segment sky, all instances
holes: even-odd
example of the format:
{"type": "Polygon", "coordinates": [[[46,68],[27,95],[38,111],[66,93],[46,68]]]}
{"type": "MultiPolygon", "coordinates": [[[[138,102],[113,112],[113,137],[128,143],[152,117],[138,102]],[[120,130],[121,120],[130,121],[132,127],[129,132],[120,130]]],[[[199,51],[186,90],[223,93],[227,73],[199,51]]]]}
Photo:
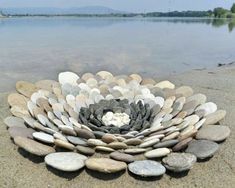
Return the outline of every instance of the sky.
{"type": "Polygon", "coordinates": [[[93,6],[104,6],[118,10],[132,12],[141,12],[160,11],[164,12],[178,10],[178,11],[187,10],[208,10],[213,8],[218,7],[230,8],[233,3],[235,3],[235,0],[0,0],[0,8],[14,7],[15,8],[20,7],[18,8],[27,7],[51,7],[68,8],[72,7],[93,6]]]}

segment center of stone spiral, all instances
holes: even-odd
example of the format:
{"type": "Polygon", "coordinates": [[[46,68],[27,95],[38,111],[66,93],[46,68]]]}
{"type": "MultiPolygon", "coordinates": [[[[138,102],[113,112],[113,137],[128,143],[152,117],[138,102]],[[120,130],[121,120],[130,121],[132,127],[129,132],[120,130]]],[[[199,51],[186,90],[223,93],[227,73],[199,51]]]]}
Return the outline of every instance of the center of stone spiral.
{"type": "Polygon", "coordinates": [[[119,127],[123,126],[124,125],[129,124],[130,120],[130,118],[128,114],[124,113],[114,113],[110,111],[111,112],[107,112],[102,118],[102,123],[103,121],[104,125],[108,126],[113,125],[119,127]]]}

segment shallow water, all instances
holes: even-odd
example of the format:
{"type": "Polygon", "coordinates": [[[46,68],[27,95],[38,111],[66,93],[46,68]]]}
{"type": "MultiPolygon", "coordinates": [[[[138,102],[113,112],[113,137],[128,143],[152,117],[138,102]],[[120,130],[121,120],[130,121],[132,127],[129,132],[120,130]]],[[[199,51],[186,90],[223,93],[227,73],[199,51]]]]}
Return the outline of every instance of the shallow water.
{"type": "Polygon", "coordinates": [[[180,73],[189,70],[215,67],[219,63],[229,63],[235,60],[235,23],[228,20],[219,20],[186,18],[86,18],[66,17],[48,18],[18,18],[0,19],[0,92],[12,90],[16,80],[30,80],[35,81],[39,79],[51,78],[56,79],[56,74],[61,71],[68,70],[72,70],[79,73],[88,72],[95,72],[102,69],[108,70],[118,74],[137,72],[147,76],[160,77],[180,73]]]}

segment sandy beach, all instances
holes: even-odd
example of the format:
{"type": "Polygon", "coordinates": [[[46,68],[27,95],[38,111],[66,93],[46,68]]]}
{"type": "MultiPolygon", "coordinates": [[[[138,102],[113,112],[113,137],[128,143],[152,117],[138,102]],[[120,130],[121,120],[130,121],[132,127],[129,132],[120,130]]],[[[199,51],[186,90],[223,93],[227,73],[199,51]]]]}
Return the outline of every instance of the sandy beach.
{"type": "Polygon", "coordinates": [[[134,188],[143,187],[154,188],[158,187],[177,188],[190,187],[222,188],[220,187],[232,188],[235,184],[235,135],[234,137],[235,127],[234,117],[235,111],[235,65],[230,65],[216,68],[212,70],[195,70],[171,77],[157,78],[158,80],[168,79],[178,86],[187,85],[193,88],[195,93],[204,93],[208,97],[207,101],[213,101],[218,105],[218,109],[224,109],[228,112],[221,124],[229,126],[231,130],[231,135],[225,142],[220,144],[219,152],[210,160],[196,163],[191,171],[186,174],[177,175],[168,173],[160,178],[140,179],[132,175],[130,175],[128,171],[112,175],[97,174],[87,169],[72,173],[62,173],[46,166],[42,158],[35,157],[19,149],[13,143],[2,120],[10,114],[8,105],[6,100],[8,93],[0,93],[0,188],[11,188],[16,187],[25,188],[32,187],[37,188],[54,187],[58,188],[67,187],[74,188],[72,187],[93,188],[100,187],[104,188],[121,187],[136,187],[134,188]]]}

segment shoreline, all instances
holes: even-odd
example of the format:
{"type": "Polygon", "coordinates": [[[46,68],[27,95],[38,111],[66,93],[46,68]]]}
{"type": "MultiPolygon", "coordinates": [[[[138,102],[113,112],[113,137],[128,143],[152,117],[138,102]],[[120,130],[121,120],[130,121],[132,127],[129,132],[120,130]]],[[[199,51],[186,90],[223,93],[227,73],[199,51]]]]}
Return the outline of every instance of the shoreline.
{"type": "Polygon", "coordinates": [[[172,187],[176,188],[189,187],[198,187],[219,188],[221,187],[232,188],[235,183],[234,173],[235,175],[235,157],[234,153],[235,149],[235,137],[234,133],[235,129],[234,123],[235,105],[235,86],[234,82],[235,78],[235,63],[210,69],[200,70],[192,70],[180,74],[169,76],[164,78],[168,79],[178,86],[182,85],[186,85],[190,86],[194,89],[194,93],[204,93],[208,97],[207,101],[213,101],[218,105],[218,109],[225,109],[227,113],[226,117],[221,123],[230,127],[231,131],[231,135],[225,142],[221,144],[221,148],[215,156],[208,161],[200,162],[195,165],[192,170],[189,171],[187,175],[183,174],[176,176],[168,173],[161,178],[157,179],[148,178],[146,179],[140,179],[128,174],[129,172],[125,172],[109,175],[100,175],[89,170],[84,170],[72,173],[64,174],[48,167],[42,163],[43,159],[35,157],[18,149],[11,141],[7,132],[6,127],[3,123],[3,119],[10,114],[6,99],[8,92],[0,93],[0,132],[1,136],[0,149],[0,187],[75,187],[100,187],[104,188],[119,187],[146,187],[150,188],[163,187],[172,187]]]}

